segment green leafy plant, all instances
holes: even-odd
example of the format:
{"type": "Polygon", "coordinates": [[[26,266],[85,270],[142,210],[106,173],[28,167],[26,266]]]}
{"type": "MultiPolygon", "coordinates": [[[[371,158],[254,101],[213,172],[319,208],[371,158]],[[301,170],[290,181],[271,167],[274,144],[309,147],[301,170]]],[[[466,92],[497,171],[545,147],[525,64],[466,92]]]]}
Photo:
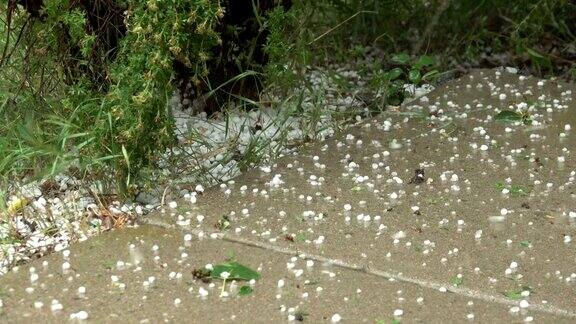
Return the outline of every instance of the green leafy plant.
{"type": "Polygon", "coordinates": [[[391,56],[389,62],[381,69],[377,70],[374,74],[370,83],[372,87],[376,88],[376,93],[380,93],[382,100],[379,104],[382,106],[386,104],[399,105],[408,94],[405,89],[405,84],[412,84],[417,87],[426,82],[432,82],[439,73],[436,68],[437,62],[432,56],[424,55],[414,58],[406,53],[399,53],[391,56]]]}

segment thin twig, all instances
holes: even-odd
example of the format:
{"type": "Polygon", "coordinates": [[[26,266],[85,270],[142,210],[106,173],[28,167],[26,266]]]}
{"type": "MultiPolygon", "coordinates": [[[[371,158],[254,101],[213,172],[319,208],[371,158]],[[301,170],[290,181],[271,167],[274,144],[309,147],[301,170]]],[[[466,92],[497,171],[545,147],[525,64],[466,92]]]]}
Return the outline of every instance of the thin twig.
{"type": "Polygon", "coordinates": [[[340,27],[352,19],[361,14],[366,13],[378,13],[374,11],[359,11],[353,15],[336,25],[317,37],[315,39],[308,43],[308,45],[312,45],[314,43],[327,35],[340,27]]]}

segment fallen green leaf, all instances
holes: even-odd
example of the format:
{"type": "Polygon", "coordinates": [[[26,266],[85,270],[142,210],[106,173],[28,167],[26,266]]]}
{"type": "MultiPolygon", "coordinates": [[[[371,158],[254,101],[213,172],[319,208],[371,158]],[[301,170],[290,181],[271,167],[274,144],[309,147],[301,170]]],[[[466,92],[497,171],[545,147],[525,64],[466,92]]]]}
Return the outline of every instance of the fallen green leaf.
{"type": "Polygon", "coordinates": [[[229,273],[228,280],[243,280],[247,281],[252,279],[256,280],[260,278],[260,274],[257,272],[239,263],[235,262],[227,262],[222,264],[214,265],[213,269],[210,273],[210,277],[214,279],[222,279],[221,275],[224,271],[229,273]]]}
{"type": "Polygon", "coordinates": [[[410,56],[406,53],[400,53],[392,56],[391,61],[398,64],[404,65],[408,64],[410,60],[410,56]]]}
{"type": "Polygon", "coordinates": [[[421,55],[423,56],[420,56],[414,65],[415,68],[420,69],[424,67],[426,67],[431,66],[436,64],[436,62],[434,58],[430,56],[426,55],[421,55]]]}

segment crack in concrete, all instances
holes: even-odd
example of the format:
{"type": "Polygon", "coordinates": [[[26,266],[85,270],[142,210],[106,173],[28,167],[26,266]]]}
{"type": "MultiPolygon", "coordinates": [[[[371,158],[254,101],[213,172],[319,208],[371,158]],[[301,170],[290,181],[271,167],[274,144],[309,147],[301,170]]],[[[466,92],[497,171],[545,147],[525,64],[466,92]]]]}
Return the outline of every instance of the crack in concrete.
{"type": "MultiPolygon", "coordinates": [[[[154,219],[141,218],[139,222],[146,225],[156,226],[167,229],[176,229],[183,232],[191,233],[197,236],[201,233],[210,237],[211,235],[216,234],[218,239],[225,241],[263,249],[288,255],[297,256],[302,258],[331,264],[342,268],[375,276],[384,279],[413,284],[425,288],[437,290],[444,288],[449,292],[465,297],[481,300],[490,303],[496,303],[508,306],[518,306],[519,302],[500,296],[476,290],[463,287],[457,287],[450,284],[424,280],[369,267],[347,262],[345,260],[335,259],[323,256],[265,243],[234,236],[218,231],[211,231],[181,227],[154,219]]],[[[559,308],[548,304],[530,304],[527,309],[531,310],[566,317],[576,318],[576,311],[572,310],[559,308]]]]}

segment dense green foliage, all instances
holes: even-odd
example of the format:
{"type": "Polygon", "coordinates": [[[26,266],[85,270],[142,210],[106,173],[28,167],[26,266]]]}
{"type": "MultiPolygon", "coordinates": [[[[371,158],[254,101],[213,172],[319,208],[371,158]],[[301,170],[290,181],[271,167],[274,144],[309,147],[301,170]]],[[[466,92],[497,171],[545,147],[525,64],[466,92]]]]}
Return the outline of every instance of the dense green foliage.
{"type": "MultiPolygon", "coordinates": [[[[174,141],[171,116],[167,103],[176,86],[175,61],[187,68],[195,87],[212,89],[221,85],[210,83],[211,68],[222,63],[213,57],[214,48],[222,45],[222,33],[235,35],[234,30],[220,24],[227,8],[217,0],[105,0],[92,2],[107,4],[107,11],[85,6],[85,2],[74,0],[47,0],[41,15],[34,17],[31,9],[16,5],[20,1],[1,0],[3,22],[0,26],[0,109],[4,122],[0,127],[0,175],[11,176],[55,174],[73,165],[93,175],[111,175],[121,190],[129,192],[140,169],[150,164],[156,154],[174,141]]],[[[576,6],[569,0],[514,1],[494,0],[434,1],[324,0],[320,1],[294,0],[290,9],[281,6],[257,14],[257,31],[267,38],[264,48],[268,61],[262,72],[268,86],[287,92],[300,78],[305,65],[348,61],[365,56],[369,48],[379,48],[383,56],[378,64],[367,68],[374,72],[372,86],[385,89],[384,104],[401,102],[403,82],[419,84],[457,63],[477,61],[482,53],[508,53],[512,63],[543,73],[573,72],[576,55],[576,6]]],[[[240,66],[239,74],[258,66],[248,64],[259,43],[243,42],[245,48],[235,49],[230,60],[240,66]]]]}

